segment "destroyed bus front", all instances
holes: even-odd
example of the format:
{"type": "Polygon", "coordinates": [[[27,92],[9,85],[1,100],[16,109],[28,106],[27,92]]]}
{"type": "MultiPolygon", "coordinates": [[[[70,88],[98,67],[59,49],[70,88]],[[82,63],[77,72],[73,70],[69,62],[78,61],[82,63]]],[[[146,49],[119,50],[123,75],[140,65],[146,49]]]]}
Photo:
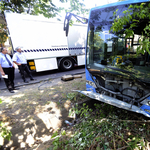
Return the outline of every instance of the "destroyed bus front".
{"type": "MultiPolygon", "coordinates": [[[[144,29],[146,25],[149,21],[147,18],[140,21],[138,25],[133,29],[134,33],[134,36],[129,38],[125,38],[126,35],[121,33],[126,29],[128,25],[124,26],[123,30],[115,33],[110,30],[114,21],[114,18],[124,16],[123,11],[127,10],[131,3],[135,4],[134,0],[128,1],[111,4],[104,6],[98,7],[91,9],[89,19],[87,43],[86,52],[86,85],[87,91],[79,91],[82,93],[94,99],[125,109],[143,114],[150,117],[150,58],[149,54],[145,50],[145,53],[137,55],[137,49],[140,44],[140,39],[142,35],[144,29]],[[114,16],[114,11],[116,13],[114,16]]],[[[139,0],[139,4],[143,1],[139,0]]]]}

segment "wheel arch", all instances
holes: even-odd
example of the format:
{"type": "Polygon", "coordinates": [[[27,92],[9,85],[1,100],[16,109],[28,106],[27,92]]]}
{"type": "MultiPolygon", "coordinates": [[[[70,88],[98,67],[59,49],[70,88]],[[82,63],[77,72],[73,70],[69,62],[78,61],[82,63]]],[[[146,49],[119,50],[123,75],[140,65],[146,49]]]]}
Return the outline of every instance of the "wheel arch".
{"type": "Polygon", "coordinates": [[[67,57],[69,56],[65,57],[61,57],[57,58],[58,68],[60,71],[61,69],[61,62],[66,59],[71,59],[73,61],[74,65],[77,64],[77,57],[75,56],[67,57]]]}
{"type": "Polygon", "coordinates": [[[77,64],[77,57],[75,56],[71,56],[73,57],[61,57],[57,58],[58,67],[60,70],[60,64],[63,59],[65,59],[69,58],[73,60],[74,64],[77,64]]]}

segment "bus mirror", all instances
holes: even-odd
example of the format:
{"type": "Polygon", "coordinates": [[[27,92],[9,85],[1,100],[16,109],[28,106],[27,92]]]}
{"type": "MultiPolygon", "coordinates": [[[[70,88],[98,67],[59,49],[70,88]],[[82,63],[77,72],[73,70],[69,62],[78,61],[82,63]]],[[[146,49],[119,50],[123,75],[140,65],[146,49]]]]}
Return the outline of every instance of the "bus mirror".
{"type": "Polygon", "coordinates": [[[66,27],[66,36],[68,36],[69,28],[69,22],[67,22],[66,27]]]}
{"type": "Polygon", "coordinates": [[[64,30],[66,34],[66,36],[68,36],[69,28],[69,24],[68,20],[66,26],[64,22],[64,30]]]}
{"type": "Polygon", "coordinates": [[[81,17],[69,12],[67,12],[65,17],[64,24],[64,31],[66,31],[66,36],[68,36],[69,28],[69,21],[70,21],[72,16],[73,16],[79,21],[84,24],[87,24],[88,23],[88,19],[86,18],[81,17]],[[81,20],[82,18],[84,21],[84,22],[81,20]],[[66,25],[66,21],[67,19],[67,23],[66,25]],[[80,19],[79,20],[79,18],[80,18],[80,19]]]}

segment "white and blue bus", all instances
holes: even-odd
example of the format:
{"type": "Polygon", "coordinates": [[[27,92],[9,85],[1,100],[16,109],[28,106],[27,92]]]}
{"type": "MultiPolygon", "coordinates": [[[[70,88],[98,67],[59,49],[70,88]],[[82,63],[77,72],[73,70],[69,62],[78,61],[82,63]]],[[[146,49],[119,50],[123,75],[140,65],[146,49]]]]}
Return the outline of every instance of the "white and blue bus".
{"type": "Polygon", "coordinates": [[[140,39],[143,34],[143,30],[149,22],[149,16],[146,16],[145,19],[141,19],[137,25],[133,28],[134,36],[126,38],[124,32],[127,28],[128,24],[124,26],[122,30],[117,32],[112,32],[111,28],[115,18],[117,17],[121,18],[125,15],[124,11],[128,9],[130,5],[140,5],[141,3],[145,3],[145,6],[149,4],[150,0],[128,0],[109,4],[102,6],[96,7],[91,9],[89,14],[88,25],[87,37],[86,44],[86,64],[85,68],[86,76],[86,91],[78,91],[81,93],[93,99],[121,108],[131,111],[135,112],[140,113],[150,118],[150,58],[149,54],[146,50],[144,54],[137,54],[137,49],[140,44],[140,39]]]}

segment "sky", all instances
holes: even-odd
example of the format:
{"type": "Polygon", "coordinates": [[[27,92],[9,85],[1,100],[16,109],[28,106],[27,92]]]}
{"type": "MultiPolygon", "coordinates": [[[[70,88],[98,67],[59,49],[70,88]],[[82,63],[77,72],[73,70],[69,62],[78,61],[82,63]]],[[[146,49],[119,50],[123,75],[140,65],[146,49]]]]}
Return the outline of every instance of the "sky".
{"type": "MultiPolygon", "coordinates": [[[[79,0],[86,5],[86,8],[91,8],[97,6],[104,5],[110,3],[116,2],[119,0],[83,0],[85,1],[79,0]]],[[[64,4],[62,3],[58,0],[54,0],[53,3],[58,7],[59,6],[60,7],[64,7],[66,8],[70,5],[65,3],[64,4]]]]}
{"type": "MultiPolygon", "coordinates": [[[[85,8],[90,9],[94,7],[104,5],[110,3],[116,2],[119,0],[83,0],[85,1],[81,0],[80,1],[85,4],[85,8]]],[[[62,7],[66,8],[69,7],[69,2],[68,4],[66,3],[61,3],[60,0],[53,0],[53,3],[58,7],[62,7]]],[[[66,13],[65,12],[61,12],[60,16],[63,18],[65,17],[66,13]]]]}
{"type": "Polygon", "coordinates": [[[110,3],[116,2],[119,0],[84,0],[84,2],[83,2],[86,6],[88,8],[92,8],[92,7],[104,5],[110,3]]]}

